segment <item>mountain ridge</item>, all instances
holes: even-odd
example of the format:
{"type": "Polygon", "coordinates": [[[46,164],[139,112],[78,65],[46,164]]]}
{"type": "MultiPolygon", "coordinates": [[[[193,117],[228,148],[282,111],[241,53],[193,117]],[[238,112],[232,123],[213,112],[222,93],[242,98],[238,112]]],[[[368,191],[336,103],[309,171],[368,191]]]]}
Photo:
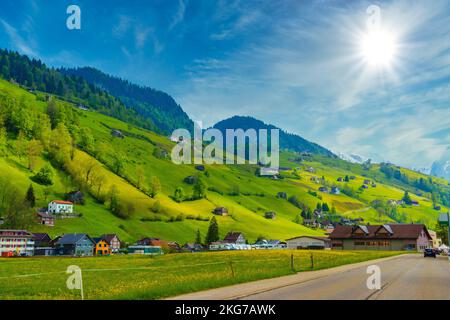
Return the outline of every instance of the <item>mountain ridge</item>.
{"type": "Polygon", "coordinates": [[[332,157],[337,157],[332,152],[316,143],[307,140],[299,135],[287,132],[283,129],[271,124],[267,124],[264,122],[251,116],[240,116],[236,115],[220,121],[213,125],[213,128],[218,129],[224,134],[226,129],[242,129],[244,130],[253,129],[257,130],[262,129],[268,129],[266,130],[276,129],[280,130],[279,139],[280,137],[280,149],[298,152],[309,152],[317,154],[320,154],[332,157]]]}
{"type": "Polygon", "coordinates": [[[186,113],[171,95],[165,92],[146,86],[137,85],[128,80],[116,76],[110,75],[102,71],[92,67],[80,67],[76,68],[62,68],[58,69],[61,73],[71,76],[81,77],[89,83],[98,87],[108,92],[119,99],[126,105],[132,108],[140,115],[152,119],[156,126],[162,133],[169,134],[174,130],[180,128],[190,129],[193,125],[192,121],[186,113]]]}

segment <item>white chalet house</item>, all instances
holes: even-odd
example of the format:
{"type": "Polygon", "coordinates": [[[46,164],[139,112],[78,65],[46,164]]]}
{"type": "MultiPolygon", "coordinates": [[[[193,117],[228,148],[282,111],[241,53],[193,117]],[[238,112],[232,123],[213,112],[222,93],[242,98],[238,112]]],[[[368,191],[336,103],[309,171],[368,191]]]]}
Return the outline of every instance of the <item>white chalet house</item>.
{"type": "Polygon", "coordinates": [[[69,213],[73,213],[73,203],[69,201],[54,200],[50,202],[48,206],[48,213],[58,214],[69,213]]]}

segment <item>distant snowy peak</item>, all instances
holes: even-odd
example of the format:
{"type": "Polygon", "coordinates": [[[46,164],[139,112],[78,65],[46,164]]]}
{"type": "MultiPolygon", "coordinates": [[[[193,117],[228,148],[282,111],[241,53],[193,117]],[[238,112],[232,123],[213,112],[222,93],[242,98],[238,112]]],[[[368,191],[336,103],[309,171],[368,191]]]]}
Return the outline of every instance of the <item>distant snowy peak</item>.
{"type": "Polygon", "coordinates": [[[369,158],[356,154],[349,154],[340,152],[336,155],[340,156],[338,157],[346,161],[352,162],[353,163],[357,163],[361,164],[367,160],[369,158]]]}

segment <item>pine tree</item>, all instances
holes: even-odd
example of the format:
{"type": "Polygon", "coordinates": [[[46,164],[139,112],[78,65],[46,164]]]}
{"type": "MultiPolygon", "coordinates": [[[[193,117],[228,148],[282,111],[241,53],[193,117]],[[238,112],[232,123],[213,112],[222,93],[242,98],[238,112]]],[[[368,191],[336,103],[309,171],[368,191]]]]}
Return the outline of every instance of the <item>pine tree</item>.
{"type": "Polygon", "coordinates": [[[404,195],[402,199],[403,200],[405,204],[409,205],[413,202],[412,201],[408,191],[405,191],[404,195]]]}
{"type": "Polygon", "coordinates": [[[30,183],[30,185],[27,191],[25,199],[27,203],[28,203],[31,208],[34,208],[36,204],[36,200],[33,187],[30,183]]]}
{"type": "Polygon", "coordinates": [[[327,203],[323,203],[322,206],[322,211],[327,212],[331,211],[330,210],[329,207],[327,203]]]}
{"type": "Polygon", "coordinates": [[[201,244],[201,234],[199,228],[196,233],[195,245],[196,244],[202,245],[201,244]]]}
{"type": "Polygon", "coordinates": [[[211,243],[219,240],[219,229],[217,221],[215,217],[211,217],[213,218],[210,221],[210,223],[205,240],[205,243],[209,245],[211,243]]]}

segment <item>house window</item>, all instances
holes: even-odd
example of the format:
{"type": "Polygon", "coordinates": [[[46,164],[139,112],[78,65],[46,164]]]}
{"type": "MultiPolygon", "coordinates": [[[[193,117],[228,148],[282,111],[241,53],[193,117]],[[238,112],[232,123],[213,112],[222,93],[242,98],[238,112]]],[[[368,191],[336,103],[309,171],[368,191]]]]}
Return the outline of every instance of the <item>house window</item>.
{"type": "Polygon", "coordinates": [[[365,242],[363,241],[355,241],[354,244],[356,246],[365,246],[365,242]]]}

